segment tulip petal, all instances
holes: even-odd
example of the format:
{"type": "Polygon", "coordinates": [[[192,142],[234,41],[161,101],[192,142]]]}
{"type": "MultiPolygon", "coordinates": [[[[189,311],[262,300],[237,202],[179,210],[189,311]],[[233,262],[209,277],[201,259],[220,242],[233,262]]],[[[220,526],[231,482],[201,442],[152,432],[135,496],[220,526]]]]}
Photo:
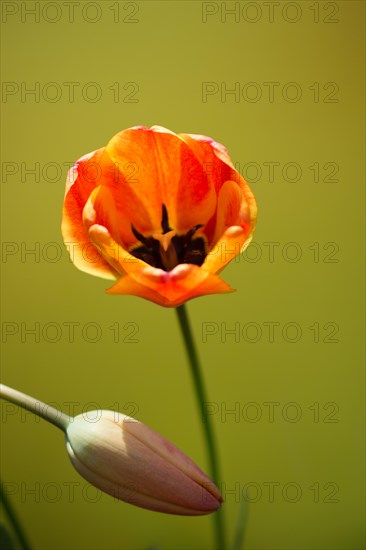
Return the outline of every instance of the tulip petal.
{"type": "MultiPolygon", "coordinates": [[[[237,213],[241,210],[243,221],[247,223],[244,219],[244,210],[247,206],[247,201],[255,206],[255,201],[247,183],[235,169],[227,150],[223,145],[204,135],[184,134],[179,135],[192,149],[203,166],[206,166],[207,177],[212,179],[217,195],[217,206],[214,214],[205,226],[204,231],[206,237],[209,244],[209,248],[212,248],[230,225],[242,225],[237,213]]],[[[256,216],[256,210],[252,209],[252,216],[256,216]]]]}
{"type": "Polygon", "coordinates": [[[223,235],[206,257],[203,267],[212,273],[218,273],[232,260],[237,257],[237,261],[239,261],[239,255],[249,244],[251,240],[251,235],[248,237],[242,227],[238,226],[232,226],[225,231],[223,235]]]}
{"type": "Polygon", "coordinates": [[[68,173],[66,185],[66,194],[64,203],[61,229],[65,244],[69,250],[71,258],[77,268],[87,273],[108,279],[116,279],[116,273],[111,267],[95,249],[88,238],[88,234],[83,222],[83,210],[92,192],[97,188],[100,183],[100,168],[99,161],[104,149],[100,149],[85,156],[78,160],[68,173]]]}
{"type": "Polygon", "coordinates": [[[203,162],[207,161],[212,151],[216,156],[216,157],[226,164],[230,167],[234,169],[234,166],[229,155],[228,151],[225,146],[209,137],[204,135],[194,134],[186,134],[182,133],[178,134],[194,151],[197,157],[203,162]]]}
{"type": "Polygon", "coordinates": [[[214,213],[216,205],[216,194],[211,180],[206,177],[201,164],[189,146],[175,134],[160,127],[153,129],[128,129],[117,134],[109,143],[103,156],[103,182],[102,189],[95,202],[98,223],[107,227],[114,239],[127,249],[137,241],[131,230],[131,224],[142,234],[149,235],[161,231],[162,213],[162,205],[165,204],[168,212],[170,225],[179,233],[188,232],[194,225],[206,223],[214,213]],[[136,173],[133,178],[127,176],[127,167],[134,167],[136,173]]]}
{"type": "Polygon", "coordinates": [[[222,293],[233,292],[233,289],[225,282],[217,276],[193,264],[180,264],[170,272],[166,272],[162,270],[150,267],[135,271],[126,276],[122,277],[116,284],[106,291],[110,294],[123,294],[139,296],[166,307],[177,307],[186,301],[199,296],[217,293],[222,293]]]}
{"type": "Polygon", "coordinates": [[[217,213],[213,225],[213,234],[209,252],[203,264],[203,268],[213,273],[219,272],[249,244],[255,227],[257,210],[254,198],[244,179],[241,187],[235,181],[226,181],[219,192],[217,213]]]}
{"type": "Polygon", "coordinates": [[[211,245],[216,244],[229,226],[245,224],[247,221],[247,214],[245,210],[247,206],[240,188],[234,181],[226,181],[220,190],[218,198],[218,204],[215,222],[215,231],[213,235],[211,245]]]}
{"type": "Polygon", "coordinates": [[[105,227],[98,224],[94,224],[89,229],[88,233],[90,240],[94,243],[101,254],[112,268],[113,269],[120,274],[129,273],[146,267],[149,265],[132,255],[121,246],[117,244],[111,236],[109,232],[105,227]]]}

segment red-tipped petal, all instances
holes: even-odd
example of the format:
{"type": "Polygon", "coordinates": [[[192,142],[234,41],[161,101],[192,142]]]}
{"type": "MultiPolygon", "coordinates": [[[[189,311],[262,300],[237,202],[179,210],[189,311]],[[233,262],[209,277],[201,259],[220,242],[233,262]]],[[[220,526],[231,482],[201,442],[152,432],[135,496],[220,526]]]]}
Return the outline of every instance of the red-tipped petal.
{"type": "Polygon", "coordinates": [[[213,152],[219,160],[227,164],[230,167],[234,169],[234,166],[229,155],[228,151],[225,146],[209,137],[204,135],[196,134],[188,134],[180,133],[179,136],[186,141],[195,152],[198,158],[200,158],[202,162],[208,161],[208,160],[213,152]]]}
{"type": "Polygon", "coordinates": [[[199,296],[211,294],[232,292],[234,290],[230,286],[216,275],[205,270],[193,264],[180,264],[170,272],[166,272],[156,268],[148,267],[131,273],[127,276],[122,277],[114,286],[106,291],[111,294],[125,294],[138,296],[146,299],[166,307],[176,307],[191,299],[199,296]]]}

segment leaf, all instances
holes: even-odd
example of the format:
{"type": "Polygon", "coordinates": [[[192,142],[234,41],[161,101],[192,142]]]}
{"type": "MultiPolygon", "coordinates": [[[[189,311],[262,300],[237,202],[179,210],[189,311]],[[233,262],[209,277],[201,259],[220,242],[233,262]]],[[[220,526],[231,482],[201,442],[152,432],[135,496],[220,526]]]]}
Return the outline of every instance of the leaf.
{"type": "Polygon", "coordinates": [[[233,546],[233,550],[242,550],[243,547],[246,528],[249,514],[249,503],[243,498],[240,505],[235,533],[233,546]]]}
{"type": "Polygon", "coordinates": [[[7,529],[4,525],[0,523],[0,546],[2,550],[14,550],[15,548],[15,543],[13,543],[12,537],[7,529]]]}

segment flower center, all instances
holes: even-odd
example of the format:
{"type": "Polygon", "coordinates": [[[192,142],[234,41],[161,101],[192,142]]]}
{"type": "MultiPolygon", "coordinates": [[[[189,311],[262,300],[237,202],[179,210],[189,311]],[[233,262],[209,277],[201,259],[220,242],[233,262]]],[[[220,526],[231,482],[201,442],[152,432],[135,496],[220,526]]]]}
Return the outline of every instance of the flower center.
{"type": "Polygon", "coordinates": [[[142,244],[134,247],[129,251],[132,255],[140,259],[154,267],[169,271],[178,265],[183,263],[194,264],[199,266],[203,264],[206,256],[206,246],[204,237],[195,237],[196,231],[204,225],[202,224],[197,224],[186,233],[182,235],[178,235],[169,225],[168,214],[165,204],[162,205],[162,232],[153,234],[152,236],[146,237],[137,231],[131,223],[131,229],[134,235],[142,244]]]}

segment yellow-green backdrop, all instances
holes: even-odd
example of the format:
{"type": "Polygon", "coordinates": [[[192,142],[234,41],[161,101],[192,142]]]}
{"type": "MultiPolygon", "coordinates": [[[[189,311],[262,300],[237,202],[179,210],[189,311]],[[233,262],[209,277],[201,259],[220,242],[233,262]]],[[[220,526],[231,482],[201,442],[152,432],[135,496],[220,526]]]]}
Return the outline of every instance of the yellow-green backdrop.
{"type": "MultiPolygon", "coordinates": [[[[363,220],[364,84],[363,73],[364,5],[363,1],[307,2],[96,1],[46,2],[2,1],[2,305],[2,382],[76,414],[96,408],[110,408],[131,414],[163,434],[208,471],[202,431],[175,312],[134,297],[112,297],[103,293],[109,282],[77,271],[69,261],[59,231],[67,167],[77,158],[105,144],[119,130],[136,125],[163,125],[174,131],[207,134],[226,145],[237,167],[251,184],[260,208],[254,244],[221,274],[238,293],[200,298],[188,304],[207,384],[213,421],[220,449],[226,517],[231,538],[242,499],[250,500],[245,547],[252,550],[355,550],[363,547],[363,308],[363,220]]],[[[147,512],[98,493],[74,472],[67,456],[62,434],[52,426],[2,402],[2,475],[7,491],[35,550],[213,549],[212,518],[182,518],[147,512]]]]}

